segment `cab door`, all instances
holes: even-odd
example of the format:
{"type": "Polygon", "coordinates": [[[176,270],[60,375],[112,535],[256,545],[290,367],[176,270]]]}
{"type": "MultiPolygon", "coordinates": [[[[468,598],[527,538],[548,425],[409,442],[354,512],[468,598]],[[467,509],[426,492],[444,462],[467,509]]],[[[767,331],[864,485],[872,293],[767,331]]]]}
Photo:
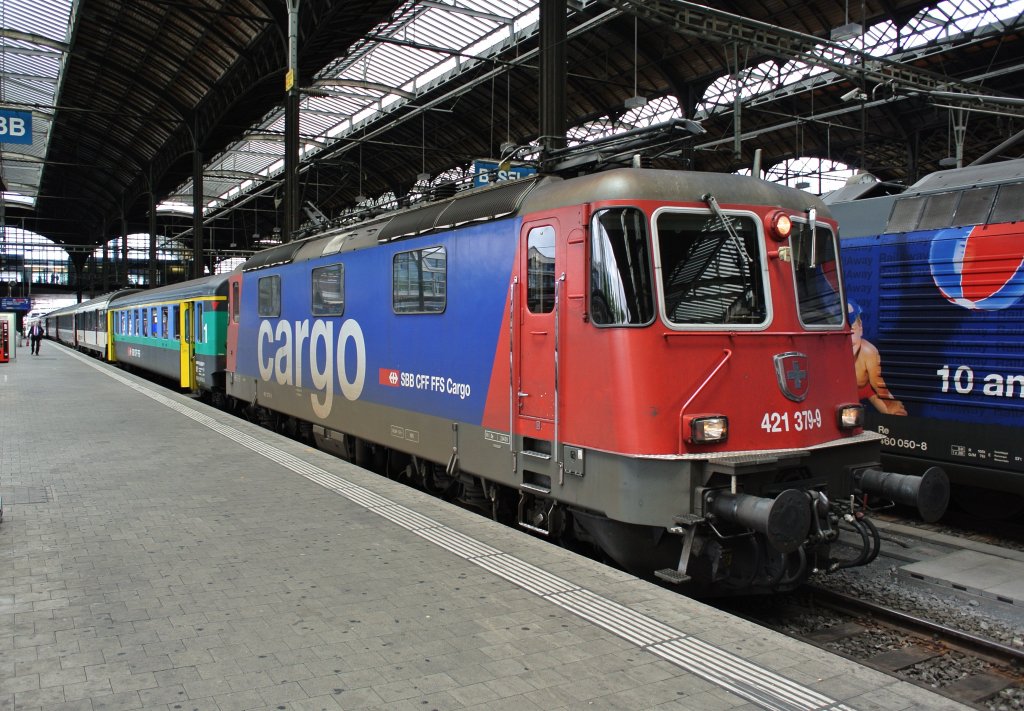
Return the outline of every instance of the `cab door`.
{"type": "Polygon", "coordinates": [[[193,332],[194,312],[193,301],[182,301],[179,316],[179,358],[180,386],[185,389],[196,390],[194,341],[193,332]]]}
{"type": "Polygon", "coordinates": [[[518,332],[514,334],[516,352],[515,356],[514,394],[519,431],[527,434],[546,430],[545,423],[553,423],[556,418],[556,367],[557,327],[556,296],[561,269],[557,255],[557,223],[554,219],[527,223],[522,227],[520,251],[518,259],[517,290],[518,332]]]}

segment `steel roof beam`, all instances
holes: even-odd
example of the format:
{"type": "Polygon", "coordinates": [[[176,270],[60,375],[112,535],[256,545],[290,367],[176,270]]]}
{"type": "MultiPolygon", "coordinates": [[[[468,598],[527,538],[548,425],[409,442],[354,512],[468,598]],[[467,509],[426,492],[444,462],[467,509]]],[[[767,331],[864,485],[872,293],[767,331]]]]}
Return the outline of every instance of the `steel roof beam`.
{"type": "Polygon", "coordinates": [[[934,92],[945,92],[959,98],[942,98],[954,107],[1024,116],[1024,107],[1007,102],[976,85],[873,56],[824,39],[682,0],[598,0],[603,4],[635,16],[659,23],[685,35],[715,40],[722,43],[742,43],[766,54],[790,60],[797,59],[809,65],[827,68],[847,78],[889,86],[898,91],[930,95],[934,92]],[[849,64],[820,55],[822,46],[841,58],[856,58],[858,64],[849,64]]]}

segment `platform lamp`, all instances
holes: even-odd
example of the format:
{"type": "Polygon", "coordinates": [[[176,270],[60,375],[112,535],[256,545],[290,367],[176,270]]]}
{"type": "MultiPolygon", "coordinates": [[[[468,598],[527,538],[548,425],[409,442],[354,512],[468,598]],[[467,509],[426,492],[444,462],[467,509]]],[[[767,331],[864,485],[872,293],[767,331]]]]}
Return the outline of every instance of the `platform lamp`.
{"type": "Polygon", "coordinates": [[[842,42],[856,38],[863,34],[863,28],[861,24],[849,21],[849,4],[848,0],[845,4],[844,24],[832,29],[830,33],[830,38],[832,42],[842,42]]]}

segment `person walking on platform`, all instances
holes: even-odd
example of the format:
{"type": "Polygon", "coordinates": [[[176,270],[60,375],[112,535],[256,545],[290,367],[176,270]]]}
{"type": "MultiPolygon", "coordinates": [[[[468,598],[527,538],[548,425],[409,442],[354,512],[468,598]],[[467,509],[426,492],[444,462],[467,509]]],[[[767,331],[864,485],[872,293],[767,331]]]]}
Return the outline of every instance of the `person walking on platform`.
{"type": "Polygon", "coordinates": [[[40,322],[38,320],[30,327],[29,334],[31,342],[31,351],[33,355],[39,355],[40,344],[43,334],[43,330],[40,322]]]}

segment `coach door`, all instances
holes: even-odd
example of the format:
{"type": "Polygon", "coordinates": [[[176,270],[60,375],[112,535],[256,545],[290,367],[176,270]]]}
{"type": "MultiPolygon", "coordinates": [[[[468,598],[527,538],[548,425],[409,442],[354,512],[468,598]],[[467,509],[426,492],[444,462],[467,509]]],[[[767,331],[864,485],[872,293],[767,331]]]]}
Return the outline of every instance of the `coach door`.
{"type": "Polygon", "coordinates": [[[195,316],[193,302],[187,301],[182,301],[180,306],[179,323],[179,352],[180,362],[179,366],[180,378],[180,386],[185,389],[194,390],[196,387],[194,345],[194,320],[195,316]]]}
{"type": "Polygon", "coordinates": [[[557,224],[554,220],[523,224],[514,307],[518,315],[518,327],[513,334],[516,366],[513,381],[515,388],[514,397],[518,431],[526,436],[551,439],[551,433],[544,423],[554,423],[556,416],[557,394],[557,317],[556,302],[560,269],[556,257],[556,244],[557,224]]]}

